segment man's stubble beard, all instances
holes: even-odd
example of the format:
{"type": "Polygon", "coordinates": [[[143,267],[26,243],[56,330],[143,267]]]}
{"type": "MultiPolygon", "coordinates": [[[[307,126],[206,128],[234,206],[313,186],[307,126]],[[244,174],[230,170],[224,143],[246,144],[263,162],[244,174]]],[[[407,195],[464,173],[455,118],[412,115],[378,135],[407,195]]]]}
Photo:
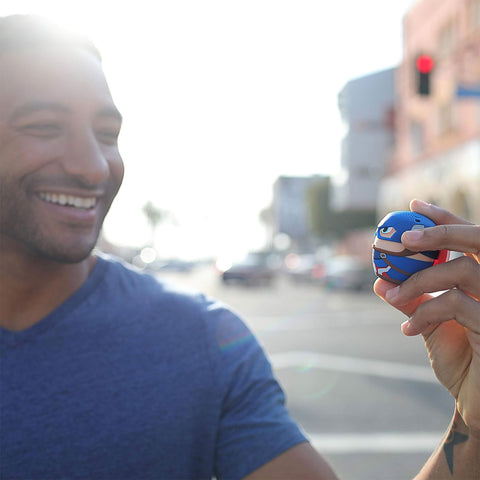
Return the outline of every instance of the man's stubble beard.
{"type": "MultiPolygon", "coordinates": [[[[8,194],[8,189],[0,180],[0,235],[12,243],[22,246],[27,253],[34,257],[46,259],[62,263],[74,264],[85,260],[91,253],[97,242],[106,212],[98,220],[92,231],[87,235],[79,233],[78,241],[63,242],[62,239],[50,236],[38,222],[29,206],[17,200],[14,195],[8,194]]],[[[72,233],[68,236],[72,238],[72,233]]]]}

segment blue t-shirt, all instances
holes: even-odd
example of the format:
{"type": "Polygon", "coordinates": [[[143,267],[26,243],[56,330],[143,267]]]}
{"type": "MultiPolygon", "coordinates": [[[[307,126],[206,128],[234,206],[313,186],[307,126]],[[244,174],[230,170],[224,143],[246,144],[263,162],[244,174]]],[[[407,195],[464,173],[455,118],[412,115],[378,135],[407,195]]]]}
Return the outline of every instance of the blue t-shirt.
{"type": "Polygon", "coordinates": [[[201,295],[182,293],[150,276],[136,272],[120,262],[99,258],[93,271],[83,286],[58,308],[31,328],[21,332],[0,331],[1,359],[0,478],[29,480],[86,479],[104,480],[149,479],[181,480],[200,479],[240,479],[306,438],[289,416],[284,405],[284,395],[258,342],[240,319],[226,307],[201,295]]]}

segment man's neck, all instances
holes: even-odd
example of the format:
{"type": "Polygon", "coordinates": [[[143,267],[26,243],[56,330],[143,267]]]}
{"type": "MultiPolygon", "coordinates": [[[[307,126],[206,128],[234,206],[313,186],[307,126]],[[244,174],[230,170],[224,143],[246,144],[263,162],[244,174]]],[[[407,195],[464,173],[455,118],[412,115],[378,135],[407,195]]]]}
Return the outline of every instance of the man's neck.
{"type": "Polygon", "coordinates": [[[81,262],[73,264],[60,263],[47,259],[34,258],[18,255],[7,255],[1,254],[0,267],[0,327],[13,331],[21,331],[33,326],[69,298],[87,279],[96,261],[95,256],[90,256],[81,262]]]}

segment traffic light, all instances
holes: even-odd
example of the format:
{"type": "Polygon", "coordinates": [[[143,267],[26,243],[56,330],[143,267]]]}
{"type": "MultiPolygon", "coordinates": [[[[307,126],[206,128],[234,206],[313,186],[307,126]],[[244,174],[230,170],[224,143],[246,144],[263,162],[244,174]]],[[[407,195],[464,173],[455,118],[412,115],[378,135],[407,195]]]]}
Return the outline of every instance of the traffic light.
{"type": "Polygon", "coordinates": [[[430,96],[430,77],[434,66],[434,62],[433,58],[429,55],[422,54],[417,57],[415,62],[416,78],[417,83],[416,85],[417,89],[416,90],[418,95],[425,96],[430,96]]]}

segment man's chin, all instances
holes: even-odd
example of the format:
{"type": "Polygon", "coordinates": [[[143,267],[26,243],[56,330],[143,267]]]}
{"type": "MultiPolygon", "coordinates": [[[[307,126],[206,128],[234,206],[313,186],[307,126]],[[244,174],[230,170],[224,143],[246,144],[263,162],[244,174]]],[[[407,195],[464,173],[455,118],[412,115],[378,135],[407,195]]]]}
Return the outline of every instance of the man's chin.
{"type": "Polygon", "coordinates": [[[49,259],[58,263],[69,264],[75,264],[80,263],[85,260],[91,255],[93,248],[87,252],[77,253],[78,252],[72,253],[58,254],[45,257],[49,259]]]}
{"type": "Polygon", "coordinates": [[[74,264],[79,263],[87,259],[91,254],[96,244],[96,239],[82,244],[66,245],[65,244],[59,245],[31,245],[30,250],[33,255],[38,258],[42,258],[43,260],[66,264],[74,264]]]}

